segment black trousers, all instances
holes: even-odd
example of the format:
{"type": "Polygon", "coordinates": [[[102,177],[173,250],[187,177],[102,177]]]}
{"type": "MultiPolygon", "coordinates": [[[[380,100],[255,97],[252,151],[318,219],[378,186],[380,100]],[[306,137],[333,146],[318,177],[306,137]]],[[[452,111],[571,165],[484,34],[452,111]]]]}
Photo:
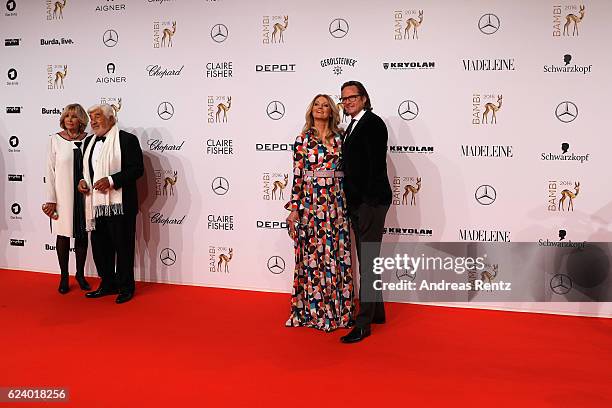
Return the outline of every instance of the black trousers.
{"type": "Polygon", "coordinates": [[[374,290],[374,281],[379,278],[373,271],[373,260],[380,255],[380,250],[384,229],[384,224],[389,205],[382,205],[372,206],[364,203],[353,209],[349,208],[349,214],[356,240],[360,277],[360,308],[356,320],[356,326],[362,328],[368,328],[374,319],[385,319],[385,313],[382,292],[374,290]]]}
{"type": "Polygon", "coordinates": [[[107,289],[117,289],[123,293],[135,291],[134,269],[136,215],[118,215],[107,217],[100,217],[96,219],[96,228],[91,233],[92,252],[98,274],[102,280],[101,287],[107,289]]]}

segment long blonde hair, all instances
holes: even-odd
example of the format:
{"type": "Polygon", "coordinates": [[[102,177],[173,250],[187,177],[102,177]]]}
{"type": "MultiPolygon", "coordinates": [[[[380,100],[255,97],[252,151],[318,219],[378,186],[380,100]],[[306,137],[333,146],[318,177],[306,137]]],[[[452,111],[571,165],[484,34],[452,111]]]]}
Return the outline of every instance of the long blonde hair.
{"type": "Polygon", "coordinates": [[[311,129],[316,136],[316,129],[314,125],[314,118],[312,114],[315,102],[320,97],[324,97],[330,106],[331,110],[331,114],[328,121],[328,127],[331,132],[329,135],[322,135],[326,139],[322,140],[328,145],[332,145],[332,143],[336,134],[342,134],[342,130],[339,128],[340,118],[339,110],[336,104],[330,96],[326,94],[317,94],[310,103],[305,114],[305,124],[302,130],[303,134],[311,129]]]}

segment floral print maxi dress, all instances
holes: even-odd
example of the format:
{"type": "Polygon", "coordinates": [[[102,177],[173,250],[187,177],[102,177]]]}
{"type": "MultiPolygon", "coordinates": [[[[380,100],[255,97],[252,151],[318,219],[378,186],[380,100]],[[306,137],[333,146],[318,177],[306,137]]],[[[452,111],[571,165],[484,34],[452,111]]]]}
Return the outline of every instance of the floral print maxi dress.
{"type": "Polygon", "coordinates": [[[290,326],[305,326],[327,331],[331,331],[339,327],[346,327],[353,318],[354,309],[350,235],[346,201],[341,178],[314,177],[306,175],[304,171],[333,170],[339,169],[342,140],[338,134],[334,139],[333,147],[327,147],[313,136],[311,130],[296,138],[294,148],[293,183],[291,201],[286,204],[285,208],[291,211],[297,210],[300,214],[299,224],[296,224],[297,236],[294,243],[295,257],[295,267],[291,303],[291,314],[285,325],[290,326]]]}

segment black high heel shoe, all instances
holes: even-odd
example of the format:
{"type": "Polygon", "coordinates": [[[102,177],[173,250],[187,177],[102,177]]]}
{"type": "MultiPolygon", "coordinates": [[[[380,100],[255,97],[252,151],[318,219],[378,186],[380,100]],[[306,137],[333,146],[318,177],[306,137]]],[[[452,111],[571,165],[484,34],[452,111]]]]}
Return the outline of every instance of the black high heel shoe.
{"type": "Polygon", "coordinates": [[[68,275],[62,275],[60,280],[60,284],[58,288],[58,292],[61,294],[65,294],[69,292],[69,279],[68,275]]]}
{"type": "Polygon", "coordinates": [[[81,275],[77,274],[75,277],[77,282],[78,282],[80,289],[84,291],[89,291],[91,290],[91,286],[90,285],[86,280],[84,276],[85,275],[81,275]]]}

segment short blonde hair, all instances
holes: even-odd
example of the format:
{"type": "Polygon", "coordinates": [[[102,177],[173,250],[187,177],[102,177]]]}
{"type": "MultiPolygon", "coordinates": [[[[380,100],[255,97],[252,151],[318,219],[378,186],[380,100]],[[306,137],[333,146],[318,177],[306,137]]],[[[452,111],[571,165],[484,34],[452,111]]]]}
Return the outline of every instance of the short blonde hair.
{"type": "Polygon", "coordinates": [[[80,124],[79,127],[79,133],[83,132],[87,126],[89,122],[89,118],[83,107],[77,103],[67,105],[64,109],[60,117],[60,127],[65,130],[66,130],[64,123],[65,117],[71,112],[75,113],[80,124]]]}

